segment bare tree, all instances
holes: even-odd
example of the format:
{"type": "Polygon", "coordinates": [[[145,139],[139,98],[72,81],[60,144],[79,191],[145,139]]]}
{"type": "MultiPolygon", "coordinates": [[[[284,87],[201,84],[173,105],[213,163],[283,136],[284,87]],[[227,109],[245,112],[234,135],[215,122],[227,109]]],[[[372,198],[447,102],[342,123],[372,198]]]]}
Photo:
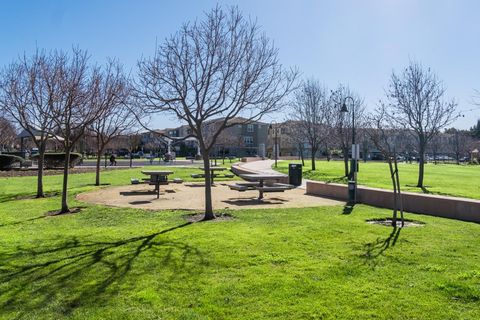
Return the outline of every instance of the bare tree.
{"type": "Polygon", "coordinates": [[[392,73],[387,94],[387,98],[388,102],[387,111],[392,119],[394,119],[399,127],[410,129],[409,132],[413,134],[417,141],[419,161],[419,170],[417,187],[423,187],[424,175],[425,154],[428,143],[444,128],[453,122],[459,115],[456,111],[457,104],[452,100],[448,101],[444,101],[445,89],[442,83],[437,77],[429,68],[425,69],[422,65],[416,62],[410,62],[410,65],[400,74],[392,73]]]}
{"type": "Polygon", "coordinates": [[[142,138],[141,134],[137,131],[128,131],[126,132],[125,133],[125,144],[129,153],[129,167],[132,168],[133,164],[133,152],[138,149],[142,140],[142,138]]]}
{"type": "Polygon", "coordinates": [[[3,117],[0,117],[0,151],[2,151],[10,149],[13,145],[15,141],[16,137],[16,130],[13,124],[7,119],[3,117]]]}
{"type": "Polygon", "coordinates": [[[4,112],[6,116],[14,121],[24,130],[29,134],[39,153],[38,161],[37,182],[37,198],[44,197],[43,182],[44,156],[46,149],[47,141],[53,137],[52,132],[54,131],[55,123],[49,111],[56,98],[56,94],[59,89],[53,81],[58,75],[54,69],[52,57],[44,51],[38,51],[31,57],[24,56],[12,63],[3,70],[0,76],[0,109],[4,112]]]}
{"type": "Polygon", "coordinates": [[[89,58],[86,51],[78,49],[73,49],[70,55],[64,52],[56,51],[50,54],[52,72],[49,82],[53,91],[53,99],[50,105],[49,111],[59,133],[63,138],[63,143],[65,154],[61,205],[60,213],[66,213],[70,211],[67,203],[68,189],[68,178],[70,163],[70,156],[76,143],[83,135],[86,129],[91,126],[94,121],[104,113],[103,105],[97,103],[98,96],[95,94],[99,89],[102,77],[99,68],[94,68],[88,65],[89,58]]]}
{"type": "Polygon", "coordinates": [[[153,113],[164,112],[172,114],[189,125],[193,136],[198,140],[205,169],[205,219],[215,219],[212,202],[209,153],[217,138],[225,128],[235,125],[234,118],[241,116],[248,122],[256,121],[266,114],[284,107],[284,98],[292,89],[297,73],[293,71],[287,73],[278,61],[277,52],[270,40],[260,32],[256,23],[250,19],[245,19],[237,7],[226,11],[218,6],[207,14],[203,21],[186,24],[175,34],[158,47],[154,58],[139,61],[138,101],[145,109],[153,113]],[[206,124],[214,118],[220,118],[221,123],[207,140],[203,130],[209,130],[206,124]]]}
{"type": "Polygon", "coordinates": [[[335,139],[343,153],[344,167],[344,177],[350,177],[351,173],[349,169],[349,151],[352,145],[352,136],[353,132],[352,128],[353,124],[352,120],[355,115],[355,128],[360,128],[364,126],[364,114],[365,108],[363,100],[360,96],[355,93],[347,86],[340,84],[332,93],[332,98],[331,100],[334,105],[333,120],[332,122],[335,129],[335,139]],[[343,103],[351,103],[351,99],[345,99],[350,96],[353,100],[353,105],[348,105],[347,112],[340,112],[343,103]]]}
{"type": "Polygon", "coordinates": [[[439,158],[439,153],[441,146],[442,142],[440,137],[439,135],[435,135],[430,141],[429,146],[429,148],[432,154],[433,158],[433,162],[436,166],[439,158]]]}
{"type": "Polygon", "coordinates": [[[96,80],[97,82],[94,88],[93,97],[94,108],[102,110],[102,114],[91,124],[90,129],[96,136],[96,172],[95,185],[100,185],[100,167],[102,155],[107,145],[112,139],[133,128],[136,123],[136,119],[133,115],[131,108],[128,104],[128,100],[130,91],[129,81],[125,75],[120,64],[116,61],[110,60],[107,64],[105,70],[101,71],[96,80]]]}
{"type": "Polygon", "coordinates": [[[380,151],[387,161],[389,168],[390,176],[393,188],[394,198],[392,225],[395,229],[397,226],[397,219],[398,211],[400,211],[401,225],[403,228],[404,224],[403,205],[401,191],[401,187],[399,179],[399,172],[397,162],[397,157],[395,139],[400,132],[386,111],[385,105],[381,105],[375,112],[370,115],[368,121],[368,128],[365,129],[367,134],[377,149],[380,151]]]}
{"type": "Polygon", "coordinates": [[[288,121],[288,120],[283,124],[287,126],[288,126],[289,131],[285,138],[287,138],[289,144],[294,145],[296,146],[299,154],[300,159],[302,163],[302,166],[305,166],[305,143],[306,139],[303,132],[302,127],[302,126],[299,122],[295,121],[288,121]]]}
{"type": "Polygon", "coordinates": [[[455,155],[456,164],[460,164],[462,156],[468,155],[469,151],[469,146],[472,144],[473,140],[471,136],[468,131],[465,131],[454,128],[451,128],[445,131],[447,135],[448,133],[448,137],[447,141],[449,146],[450,151],[455,155]]]}
{"type": "Polygon", "coordinates": [[[298,123],[299,129],[305,138],[309,145],[311,153],[311,170],[316,170],[316,166],[315,162],[316,154],[322,144],[328,136],[329,127],[331,122],[332,114],[332,104],[330,100],[330,95],[325,87],[321,86],[319,82],[315,80],[306,80],[295,93],[295,98],[292,104],[292,110],[290,118],[298,123]]]}

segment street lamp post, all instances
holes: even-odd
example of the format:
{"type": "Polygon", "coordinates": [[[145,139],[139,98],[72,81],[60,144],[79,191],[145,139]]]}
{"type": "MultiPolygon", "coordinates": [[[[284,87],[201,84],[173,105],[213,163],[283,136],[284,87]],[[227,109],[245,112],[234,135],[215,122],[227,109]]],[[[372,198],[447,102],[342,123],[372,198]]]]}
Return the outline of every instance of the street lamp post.
{"type": "Polygon", "coordinates": [[[345,97],[340,111],[343,113],[348,113],[348,109],[346,103],[347,99],[351,99],[352,111],[352,151],[351,168],[349,178],[350,179],[348,188],[349,192],[349,200],[352,204],[356,202],[357,177],[357,162],[358,146],[356,146],[355,141],[355,102],[353,98],[349,96],[345,97]]]}
{"type": "Polygon", "coordinates": [[[269,129],[272,130],[274,130],[274,148],[273,148],[275,159],[275,168],[277,168],[278,152],[278,134],[277,130],[278,130],[276,121],[274,120],[273,120],[270,125],[269,129]]]}

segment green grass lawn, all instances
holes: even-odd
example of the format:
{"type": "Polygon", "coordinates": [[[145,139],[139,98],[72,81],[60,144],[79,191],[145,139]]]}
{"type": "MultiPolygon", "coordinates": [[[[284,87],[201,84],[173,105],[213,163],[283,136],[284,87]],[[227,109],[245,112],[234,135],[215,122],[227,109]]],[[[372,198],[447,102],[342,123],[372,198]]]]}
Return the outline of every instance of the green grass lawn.
{"type": "MultiPolygon", "coordinates": [[[[42,199],[12,200],[16,194],[34,194],[34,178],[0,178],[0,319],[316,319],[320,318],[441,319],[479,319],[480,312],[480,225],[420,215],[407,214],[407,218],[423,221],[425,226],[406,228],[394,234],[391,227],[365,224],[366,219],[387,217],[390,211],[359,205],[349,214],[345,214],[342,206],[313,208],[230,211],[234,220],[188,224],[184,219],[185,212],[112,208],[76,202],[73,196],[80,191],[92,189],[93,174],[71,175],[70,205],[84,207],[80,213],[46,217],[45,212],[59,208],[59,196],[42,199]]],[[[103,181],[114,185],[127,183],[140,169],[105,172],[103,181]]],[[[60,176],[46,177],[46,189],[58,192],[60,176]]],[[[184,173],[174,168],[181,175],[188,178],[187,168],[184,173]]]]}
{"type": "MultiPolygon", "coordinates": [[[[140,179],[148,177],[140,172],[143,170],[165,170],[175,172],[168,177],[171,181],[174,178],[181,178],[185,181],[194,181],[203,182],[203,179],[192,179],[190,175],[194,173],[198,174],[203,172],[197,167],[182,167],[160,166],[148,166],[141,168],[101,170],[101,185],[124,185],[129,184],[131,178],[135,178],[140,179]]],[[[36,185],[37,179],[35,175],[30,177],[14,178],[0,178],[0,201],[10,200],[36,195],[36,185]]],[[[81,174],[69,174],[69,189],[72,194],[89,190],[94,188],[95,176],[95,172],[81,174]]],[[[60,192],[63,179],[62,175],[44,176],[44,189],[47,194],[54,194],[60,192]]],[[[215,181],[226,181],[231,179],[220,176],[226,173],[231,173],[227,170],[219,173],[221,175],[215,178],[215,181]]],[[[229,168],[232,164],[226,162],[223,166],[229,168]]]]}
{"type": "MultiPolygon", "coordinates": [[[[459,165],[447,164],[427,164],[425,167],[425,190],[415,187],[418,179],[418,164],[399,163],[399,168],[400,180],[403,191],[422,192],[437,194],[480,199],[480,166],[459,165]]],[[[305,161],[305,165],[303,168],[303,177],[307,179],[340,183],[346,183],[347,179],[343,177],[344,171],[344,166],[342,161],[316,161],[316,171],[311,171],[311,161],[305,161]]],[[[361,162],[358,174],[358,184],[380,188],[392,189],[389,171],[388,164],[381,162],[369,162],[365,163],[361,162]]],[[[288,174],[288,163],[301,163],[298,161],[282,161],[278,163],[278,170],[288,174]]]]}

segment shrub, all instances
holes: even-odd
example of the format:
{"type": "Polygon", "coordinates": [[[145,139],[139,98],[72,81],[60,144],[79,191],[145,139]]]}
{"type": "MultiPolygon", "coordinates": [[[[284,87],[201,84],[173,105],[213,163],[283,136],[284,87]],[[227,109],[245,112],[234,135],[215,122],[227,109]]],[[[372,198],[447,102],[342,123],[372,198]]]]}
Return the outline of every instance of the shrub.
{"type": "Polygon", "coordinates": [[[17,163],[22,164],[25,160],[19,156],[7,154],[0,154],[0,170],[8,170],[12,169],[14,164],[17,163]]]}
{"type": "MultiPolygon", "coordinates": [[[[45,153],[44,158],[44,168],[49,169],[64,168],[65,153],[45,153]]],[[[78,153],[71,153],[70,156],[70,168],[74,168],[81,160],[82,159],[82,155],[78,153]]],[[[32,155],[32,159],[38,159],[39,155],[38,154],[33,156],[32,155]]]]}

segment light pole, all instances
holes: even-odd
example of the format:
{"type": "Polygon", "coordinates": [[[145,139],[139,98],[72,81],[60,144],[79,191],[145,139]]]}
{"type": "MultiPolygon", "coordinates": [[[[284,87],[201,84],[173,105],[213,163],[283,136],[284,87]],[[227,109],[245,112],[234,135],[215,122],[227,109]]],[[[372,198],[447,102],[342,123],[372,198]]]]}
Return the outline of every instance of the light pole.
{"type": "Polygon", "coordinates": [[[348,113],[348,109],[346,103],[347,99],[351,99],[352,115],[352,153],[351,166],[350,175],[349,179],[350,179],[348,187],[349,193],[349,201],[354,204],[356,201],[357,176],[357,160],[358,148],[355,143],[355,100],[350,96],[344,97],[344,100],[340,112],[344,113],[348,113]]]}
{"type": "Polygon", "coordinates": [[[274,130],[274,148],[273,148],[275,159],[275,168],[277,168],[278,152],[278,131],[277,124],[275,120],[273,120],[270,124],[269,128],[270,130],[274,130]]]}

